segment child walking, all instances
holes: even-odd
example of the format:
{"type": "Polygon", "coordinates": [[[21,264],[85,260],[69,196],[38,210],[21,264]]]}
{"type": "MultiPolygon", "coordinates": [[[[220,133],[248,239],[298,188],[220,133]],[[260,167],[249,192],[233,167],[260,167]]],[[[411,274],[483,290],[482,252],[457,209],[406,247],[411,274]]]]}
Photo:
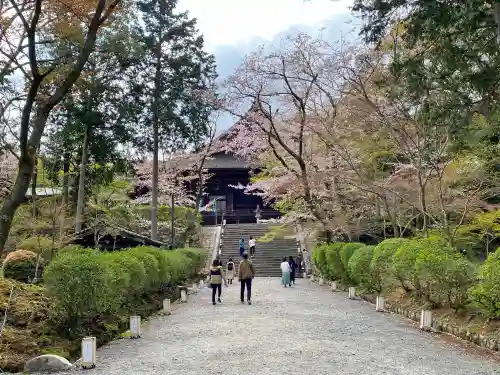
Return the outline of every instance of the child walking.
{"type": "Polygon", "coordinates": [[[234,266],[235,266],[233,261],[232,258],[229,258],[227,263],[226,266],[226,276],[228,283],[228,284],[232,284],[232,282],[234,278],[234,272],[235,274],[234,266]]]}
{"type": "Polygon", "coordinates": [[[214,260],[210,269],[210,283],[212,290],[212,304],[216,306],[216,294],[218,294],[217,302],[222,303],[221,299],[222,287],[223,280],[226,287],[227,283],[222,270],[222,266],[219,259],[214,259],[214,260]]]}

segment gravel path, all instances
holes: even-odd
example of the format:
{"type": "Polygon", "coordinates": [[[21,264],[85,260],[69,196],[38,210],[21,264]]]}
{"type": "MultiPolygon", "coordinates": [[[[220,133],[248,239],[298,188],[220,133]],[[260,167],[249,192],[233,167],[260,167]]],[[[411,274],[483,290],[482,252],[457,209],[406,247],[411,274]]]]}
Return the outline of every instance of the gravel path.
{"type": "Polygon", "coordinates": [[[162,374],[195,375],[204,374],[253,375],[281,374],[328,375],[342,374],[371,375],[447,375],[487,375],[500,374],[500,363],[454,344],[435,335],[421,332],[412,326],[404,319],[397,316],[375,312],[373,306],[365,302],[347,300],[345,293],[333,293],[326,288],[301,279],[295,287],[286,289],[280,286],[278,279],[257,278],[254,282],[254,304],[250,306],[239,304],[239,285],[232,285],[223,289],[223,305],[212,306],[210,302],[210,290],[206,288],[183,305],[175,305],[171,316],[155,318],[143,325],[143,338],[137,340],[125,339],[119,340],[99,350],[97,369],[84,371],[89,375],[99,374],[116,375],[162,374]]]}

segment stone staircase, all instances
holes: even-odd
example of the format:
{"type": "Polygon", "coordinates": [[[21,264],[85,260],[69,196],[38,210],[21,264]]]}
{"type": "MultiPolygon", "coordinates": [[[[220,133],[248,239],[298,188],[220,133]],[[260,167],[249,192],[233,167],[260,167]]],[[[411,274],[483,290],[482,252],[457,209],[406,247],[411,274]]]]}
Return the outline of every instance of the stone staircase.
{"type": "MultiPolygon", "coordinates": [[[[288,239],[276,238],[269,242],[259,242],[258,238],[263,236],[271,230],[269,224],[229,224],[224,227],[224,231],[221,240],[221,259],[224,265],[231,256],[236,266],[236,272],[238,272],[238,265],[241,259],[239,255],[239,242],[240,238],[244,238],[245,242],[245,251],[249,252],[248,241],[251,235],[257,240],[255,257],[251,259],[255,266],[258,277],[281,277],[280,265],[282,258],[292,256],[296,259],[297,255],[297,244],[294,238],[288,239]]],[[[297,272],[296,278],[303,276],[297,272]]]]}

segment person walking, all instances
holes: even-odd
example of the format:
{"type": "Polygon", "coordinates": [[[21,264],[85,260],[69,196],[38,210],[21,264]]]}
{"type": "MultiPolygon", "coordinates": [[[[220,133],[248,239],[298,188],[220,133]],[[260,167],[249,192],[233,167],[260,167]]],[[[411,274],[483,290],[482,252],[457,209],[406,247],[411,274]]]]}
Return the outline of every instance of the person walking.
{"type": "Polygon", "coordinates": [[[239,267],[238,277],[240,282],[240,300],[243,304],[245,300],[244,298],[245,288],[247,292],[247,303],[251,306],[251,299],[252,281],[255,276],[255,269],[252,262],[247,258],[249,257],[247,253],[243,253],[243,260],[240,262],[239,267]]]}
{"type": "Polygon", "coordinates": [[[245,250],[244,244],[244,240],[242,237],[239,242],[239,252],[241,257],[243,257],[243,254],[245,250]]]}
{"type": "Polygon", "coordinates": [[[215,258],[210,269],[210,283],[212,290],[212,304],[216,306],[216,294],[218,295],[217,302],[222,303],[221,299],[222,287],[222,281],[227,287],[227,282],[224,276],[222,269],[222,265],[221,265],[219,260],[215,258]]]}
{"type": "Polygon", "coordinates": [[[302,251],[300,251],[298,257],[297,263],[298,267],[298,272],[301,272],[303,268],[303,255],[302,251]]]}
{"type": "Polygon", "coordinates": [[[291,269],[286,257],[284,257],[280,266],[282,273],[282,286],[283,284],[286,289],[287,285],[291,287],[290,274],[291,269]]]}
{"type": "Polygon", "coordinates": [[[292,256],[290,256],[288,261],[290,268],[290,282],[294,284],[295,284],[296,272],[298,266],[297,265],[297,264],[292,256]]]}
{"type": "Polygon", "coordinates": [[[226,266],[226,278],[228,282],[228,284],[232,284],[232,282],[234,278],[234,271],[235,273],[234,266],[235,266],[233,260],[232,262],[232,258],[229,258],[227,263],[226,266]]]}
{"type": "Polygon", "coordinates": [[[250,256],[253,258],[255,255],[255,251],[256,241],[251,235],[249,241],[250,256]]]}

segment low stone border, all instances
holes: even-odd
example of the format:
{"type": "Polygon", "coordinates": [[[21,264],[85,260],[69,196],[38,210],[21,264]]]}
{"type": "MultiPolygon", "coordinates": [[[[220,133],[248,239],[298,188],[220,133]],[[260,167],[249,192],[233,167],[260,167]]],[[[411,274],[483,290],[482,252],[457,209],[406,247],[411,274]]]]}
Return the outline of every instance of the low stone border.
{"type": "MultiPolygon", "coordinates": [[[[432,328],[434,332],[445,333],[472,343],[484,348],[494,351],[500,351],[500,340],[490,338],[478,333],[472,333],[468,328],[458,327],[433,316],[432,323],[432,328]]],[[[420,322],[420,311],[410,311],[397,304],[391,303],[386,300],[385,303],[385,311],[403,316],[416,322],[420,322]]],[[[376,302],[376,297],[373,296],[359,295],[361,299],[373,304],[376,302]]],[[[337,289],[345,291],[345,288],[337,289]]]]}

